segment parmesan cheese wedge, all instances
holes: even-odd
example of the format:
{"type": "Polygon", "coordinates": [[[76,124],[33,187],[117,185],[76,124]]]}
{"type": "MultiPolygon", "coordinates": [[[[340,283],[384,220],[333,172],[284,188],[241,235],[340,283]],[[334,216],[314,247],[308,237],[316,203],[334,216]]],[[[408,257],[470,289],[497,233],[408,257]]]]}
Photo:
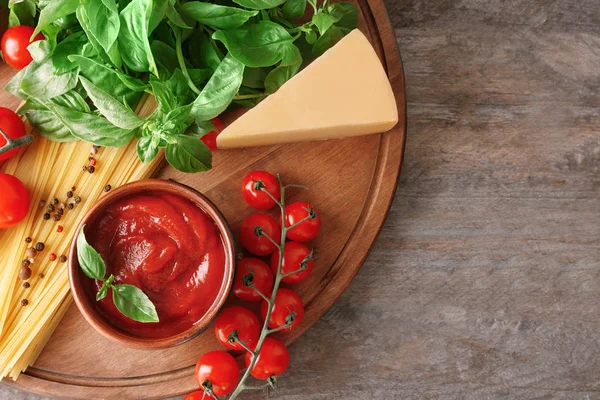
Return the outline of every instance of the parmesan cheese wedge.
{"type": "Polygon", "coordinates": [[[394,95],[387,76],[375,51],[365,36],[358,30],[354,30],[334,46],[287,82],[275,93],[247,112],[220,133],[217,138],[217,147],[222,149],[341,138],[385,132],[391,129],[398,122],[398,114],[394,95]]]}

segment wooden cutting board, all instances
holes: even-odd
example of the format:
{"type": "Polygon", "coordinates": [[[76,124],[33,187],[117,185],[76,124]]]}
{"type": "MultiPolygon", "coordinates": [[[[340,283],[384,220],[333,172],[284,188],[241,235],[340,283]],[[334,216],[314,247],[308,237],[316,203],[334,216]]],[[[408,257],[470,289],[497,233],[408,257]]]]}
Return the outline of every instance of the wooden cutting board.
{"type": "MultiPolygon", "coordinates": [[[[206,194],[221,210],[237,236],[241,221],[253,211],[242,201],[240,189],[241,180],[249,170],[260,169],[281,174],[285,183],[296,183],[310,186],[310,191],[290,191],[290,201],[307,200],[321,213],[322,226],[320,235],[312,244],[318,257],[312,274],[307,281],[293,286],[305,303],[306,313],[299,329],[279,336],[285,343],[291,343],[317,321],[334,302],[359,270],[383,223],[394,195],[402,161],[406,130],[406,104],[403,70],[395,38],[382,0],[359,0],[359,27],[368,37],[382,60],[395,93],[399,114],[399,124],[391,131],[384,134],[332,141],[221,151],[215,153],[213,170],[207,173],[189,174],[180,173],[165,165],[156,176],[162,178],[171,178],[189,185],[206,194]]],[[[52,397],[86,399],[165,398],[189,392],[197,387],[193,376],[194,366],[200,354],[220,347],[211,328],[190,342],[173,348],[161,350],[135,350],[120,346],[100,336],[86,322],[73,304],[35,364],[15,382],[8,380],[2,382],[21,389],[52,397]]],[[[0,104],[15,109],[19,101],[3,91],[0,95],[0,104]]],[[[13,73],[4,63],[0,68],[0,84],[4,85],[13,73]]]]}

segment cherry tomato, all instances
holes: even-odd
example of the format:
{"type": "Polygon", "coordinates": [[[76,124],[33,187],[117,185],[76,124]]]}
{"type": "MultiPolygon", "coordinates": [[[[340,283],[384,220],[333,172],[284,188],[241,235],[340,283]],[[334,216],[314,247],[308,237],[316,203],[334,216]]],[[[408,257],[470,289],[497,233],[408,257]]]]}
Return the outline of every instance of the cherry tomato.
{"type": "Polygon", "coordinates": [[[200,138],[212,152],[217,149],[216,140],[218,135],[223,129],[223,124],[219,118],[216,117],[212,119],[213,124],[215,125],[216,131],[211,131],[200,138]]]}
{"type": "Polygon", "coordinates": [[[242,193],[245,201],[252,207],[256,209],[265,211],[273,207],[276,203],[270,196],[261,189],[261,187],[268,191],[275,199],[279,200],[281,196],[280,187],[279,183],[276,177],[268,172],[264,171],[252,171],[242,180],[242,193]]]}
{"type": "Polygon", "coordinates": [[[238,263],[236,276],[233,287],[233,291],[236,296],[242,300],[250,302],[256,302],[262,300],[262,297],[251,287],[244,285],[244,276],[252,274],[252,284],[265,295],[269,297],[271,296],[274,283],[274,278],[270,268],[266,263],[259,259],[255,258],[242,258],[238,263]]]}
{"type": "Polygon", "coordinates": [[[35,36],[33,41],[30,41],[30,38],[34,32],[34,28],[26,25],[21,25],[19,26],[14,26],[6,30],[1,39],[1,49],[5,62],[14,68],[19,70],[25,67],[31,63],[32,58],[27,46],[34,41],[43,40],[46,38],[40,33],[35,36]]]}
{"type": "MultiPolygon", "coordinates": [[[[288,331],[294,329],[301,323],[304,313],[304,306],[301,299],[296,293],[289,289],[284,288],[280,288],[277,293],[274,306],[268,324],[270,329],[274,329],[286,325],[288,317],[293,313],[295,314],[292,324],[289,328],[283,330],[288,331]]],[[[265,320],[268,309],[268,302],[262,301],[260,310],[262,319],[265,320]]]]}
{"type": "Polygon", "coordinates": [[[246,218],[241,225],[240,236],[240,240],[244,248],[251,253],[258,256],[265,256],[274,252],[277,247],[271,240],[263,235],[257,234],[260,231],[267,235],[277,243],[280,241],[281,231],[279,226],[275,219],[266,214],[253,214],[246,218]]]}
{"type": "Polygon", "coordinates": [[[203,355],[198,361],[196,365],[195,374],[196,379],[201,388],[204,388],[203,383],[210,382],[213,391],[216,396],[222,396],[231,393],[235,388],[239,380],[240,370],[237,363],[232,355],[224,351],[213,351],[203,355]]]}
{"type": "MultiPolygon", "coordinates": [[[[280,341],[271,337],[267,337],[264,341],[255,364],[251,371],[251,375],[258,379],[265,380],[274,375],[278,376],[284,373],[290,362],[289,352],[285,345],[280,341]]],[[[247,351],[245,358],[245,364],[247,368],[250,364],[252,359],[252,354],[247,351]]]]}
{"type": "Polygon", "coordinates": [[[0,173],[0,229],[7,228],[17,224],[25,218],[29,209],[30,201],[29,195],[25,186],[18,178],[8,174],[0,173]]]}
{"type": "Polygon", "coordinates": [[[309,203],[303,202],[296,202],[285,206],[286,227],[289,227],[307,217],[310,215],[311,218],[301,223],[287,232],[287,238],[299,242],[306,242],[315,238],[319,232],[320,226],[320,216],[309,203]]]}
{"type": "Polygon", "coordinates": [[[199,390],[188,394],[183,400],[206,400],[213,397],[207,393],[205,394],[204,390],[199,390]]]}
{"type": "MultiPolygon", "coordinates": [[[[283,282],[288,283],[297,283],[305,280],[310,274],[314,266],[314,262],[312,260],[311,249],[301,243],[291,241],[286,243],[284,249],[284,253],[281,272],[284,275],[300,269],[302,267],[302,263],[307,257],[309,258],[305,263],[305,269],[302,271],[286,277],[282,279],[283,282]]],[[[277,272],[279,261],[279,252],[277,249],[273,254],[270,262],[271,268],[274,274],[277,274],[277,272]]]]}
{"type": "Polygon", "coordinates": [[[223,310],[215,322],[215,334],[220,343],[226,347],[233,350],[246,350],[239,342],[233,343],[229,342],[229,337],[233,331],[236,331],[240,340],[253,349],[259,337],[262,326],[257,316],[253,312],[243,307],[237,306],[233,306],[223,310]]]}
{"type": "MultiPolygon", "coordinates": [[[[21,118],[13,111],[4,107],[0,107],[0,129],[11,139],[17,139],[26,135],[25,127],[21,118]]],[[[5,160],[10,158],[17,154],[18,149],[14,149],[0,154],[0,160],[5,160]]],[[[7,143],[6,139],[0,134],[0,149],[7,143]]]]}

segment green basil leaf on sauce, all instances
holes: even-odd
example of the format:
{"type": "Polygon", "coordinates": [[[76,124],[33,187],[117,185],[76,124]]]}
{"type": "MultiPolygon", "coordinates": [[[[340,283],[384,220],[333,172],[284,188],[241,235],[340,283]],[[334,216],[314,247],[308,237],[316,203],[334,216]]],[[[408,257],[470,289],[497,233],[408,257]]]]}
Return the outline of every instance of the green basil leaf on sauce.
{"type": "Polygon", "coordinates": [[[85,229],[85,224],[80,231],[77,240],[77,254],[80,267],[88,278],[99,280],[103,280],[106,273],[106,266],[99,253],[87,242],[84,231],[85,229]]]}
{"type": "Polygon", "coordinates": [[[111,286],[115,278],[114,275],[111,274],[107,280],[103,282],[103,283],[96,295],[96,301],[99,301],[105,298],[108,292],[108,290],[111,286]]]}
{"type": "Polygon", "coordinates": [[[128,284],[118,284],[112,286],[112,293],[113,301],[118,310],[124,315],[136,321],[145,323],[150,322],[160,322],[154,305],[143,291],[134,285],[128,284]]]}

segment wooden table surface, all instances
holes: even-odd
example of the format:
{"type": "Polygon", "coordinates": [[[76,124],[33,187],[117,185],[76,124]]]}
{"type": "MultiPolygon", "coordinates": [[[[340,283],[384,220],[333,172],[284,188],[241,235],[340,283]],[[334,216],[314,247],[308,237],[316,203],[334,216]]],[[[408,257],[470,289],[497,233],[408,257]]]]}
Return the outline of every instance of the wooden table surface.
{"type": "MultiPolygon", "coordinates": [[[[386,0],[405,65],[408,99],[408,140],[401,180],[388,220],[366,264],[335,306],[291,348],[292,366],[281,381],[279,400],[444,398],[449,399],[579,399],[600,398],[600,8],[596,0],[386,0]]],[[[0,399],[41,399],[0,386],[0,399]]],[[[258,395],[243,398],[263,399],[258,395]]]]}

